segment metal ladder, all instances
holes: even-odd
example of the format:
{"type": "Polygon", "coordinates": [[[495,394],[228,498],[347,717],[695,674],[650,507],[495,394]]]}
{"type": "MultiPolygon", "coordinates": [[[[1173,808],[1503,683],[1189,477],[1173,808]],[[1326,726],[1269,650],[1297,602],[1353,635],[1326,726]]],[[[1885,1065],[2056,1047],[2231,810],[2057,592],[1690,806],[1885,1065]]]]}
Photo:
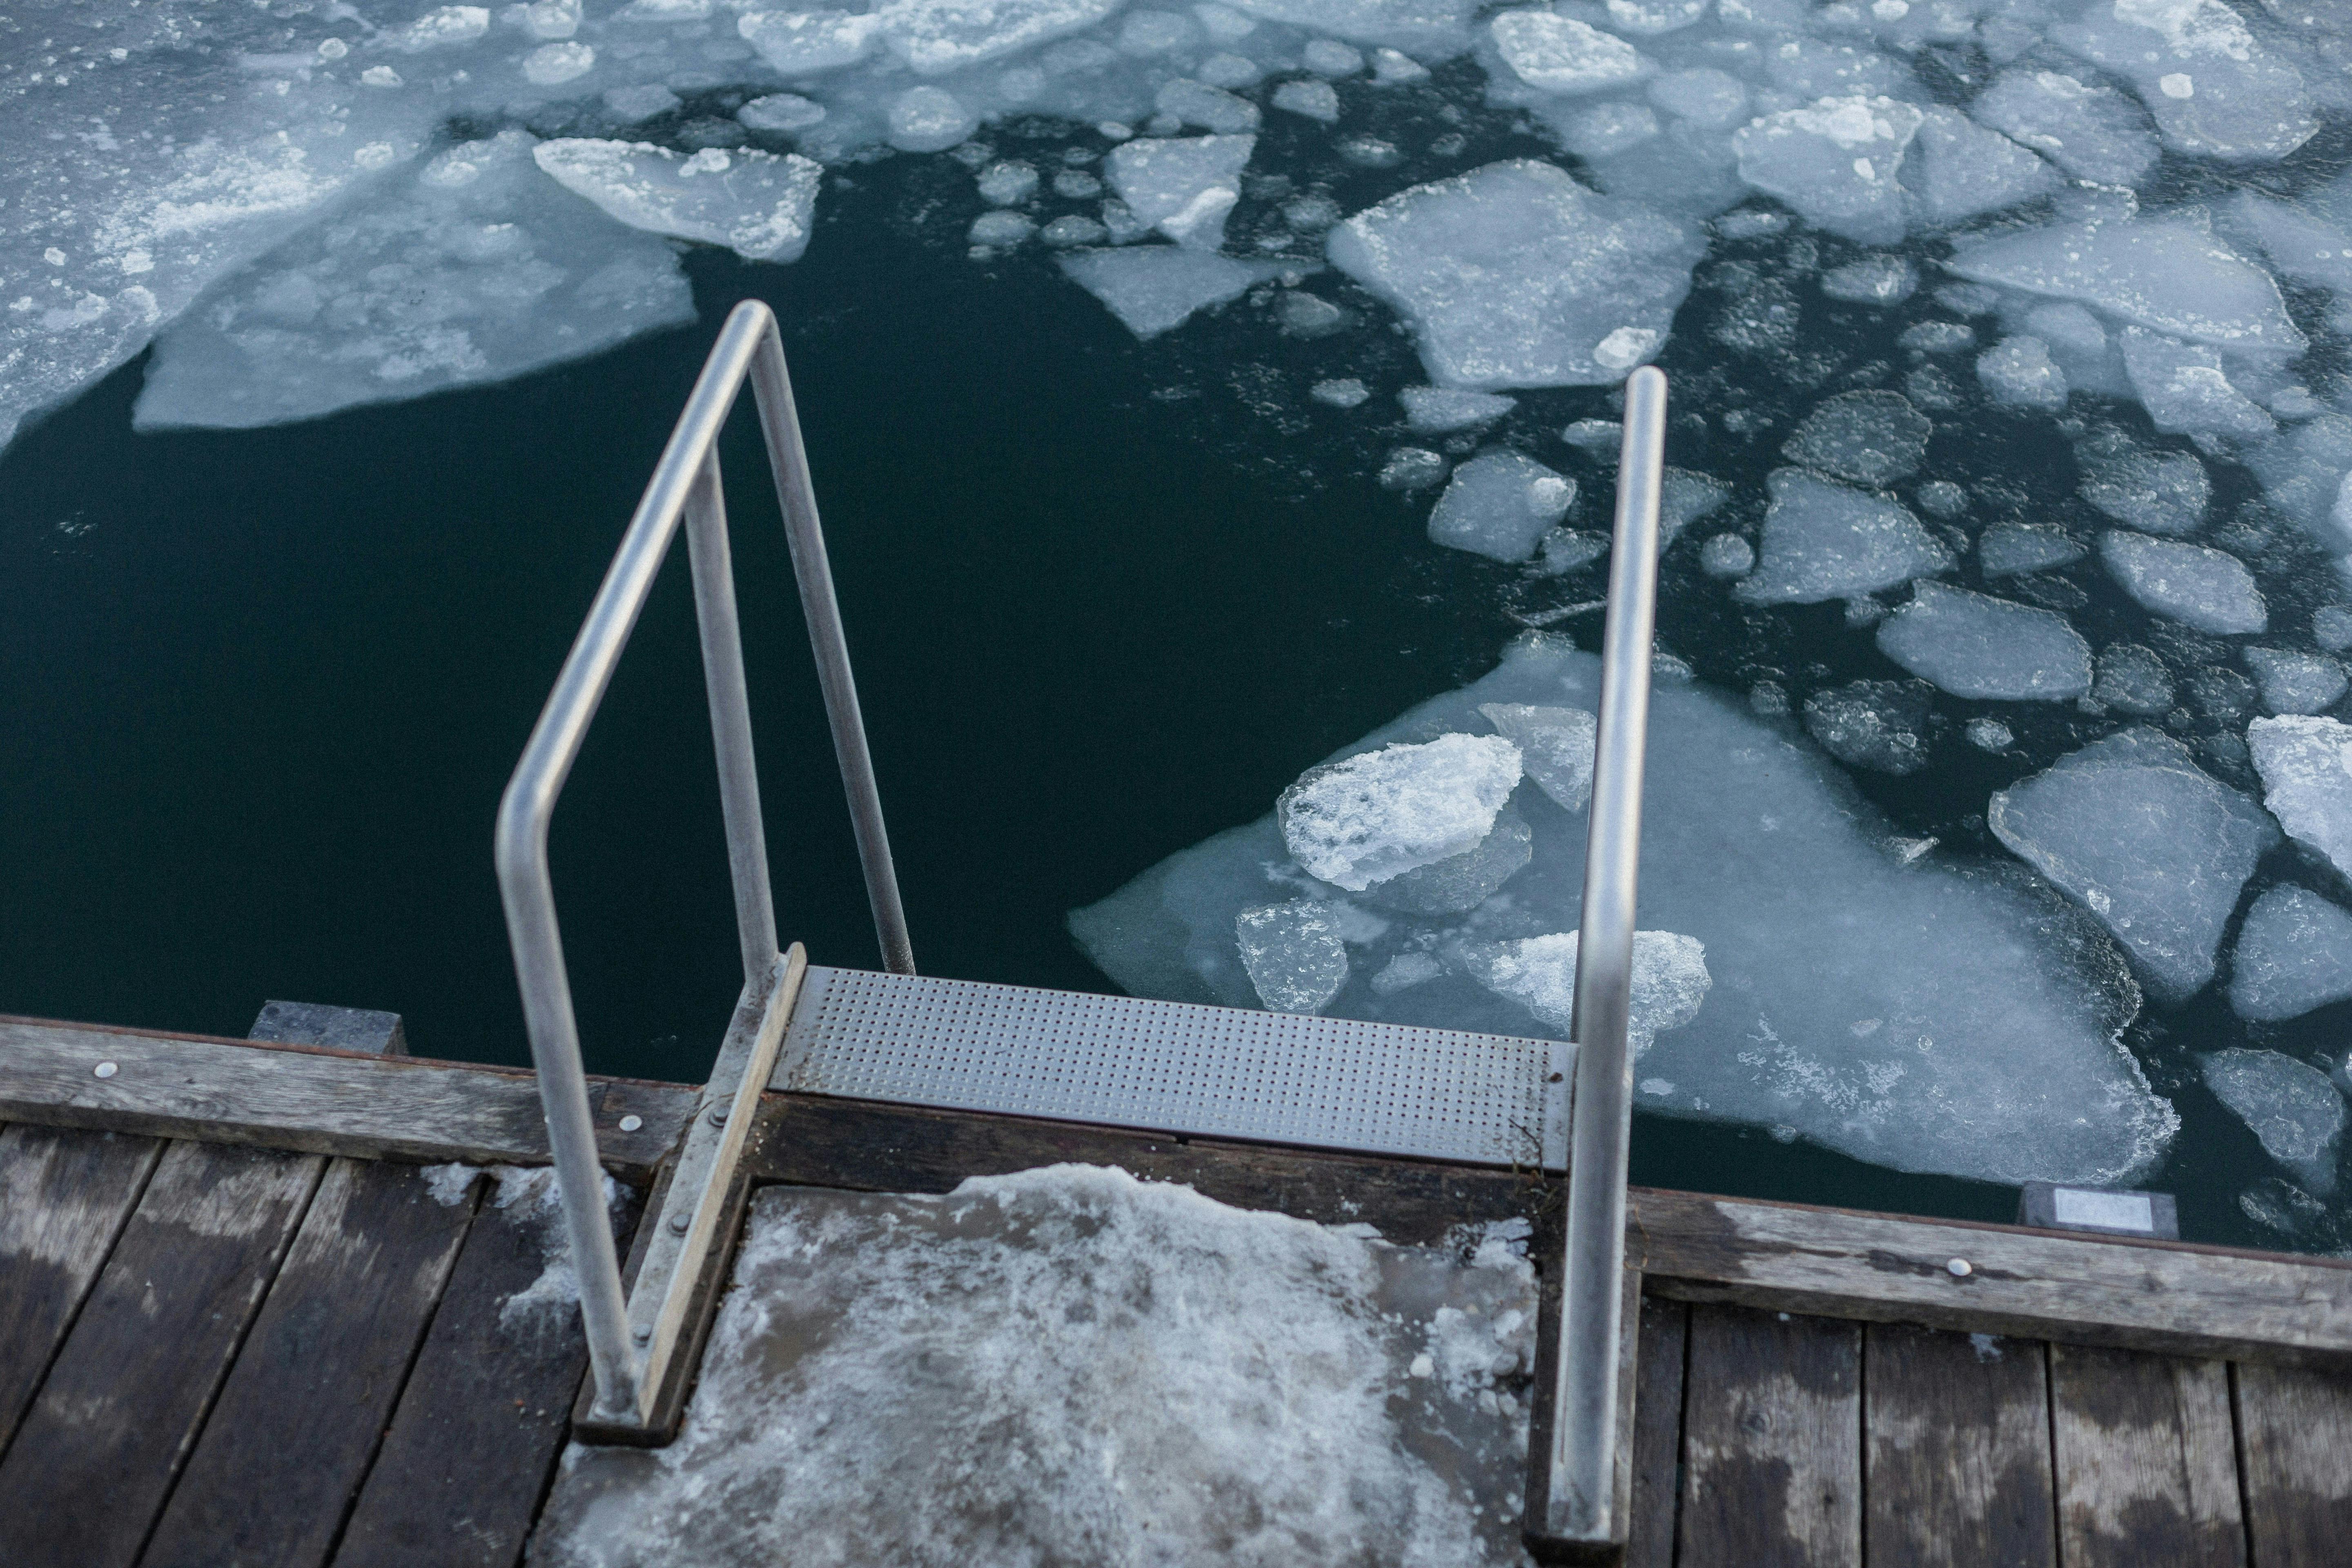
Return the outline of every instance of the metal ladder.
{"type": "Polygon", "coordinates": [[[1625,1049],[1664,432],[1664,377],[1645,367],[1628,382],[1577,982],[1573,1163],[1565,1043],[930,978],[917,974],[780,336],[766,305],[745,300],[729,315],[500,801],[495,858],[581,1293],[600,1432],[657,1442],[656,1406],[681,1370],[689,1301],[716,1244],[745,1140],[764,1089],[1469,1163],[1569,1169],[1570,1192],[1553,1443],[1530,1458],[1530,1543],[1606,1549],[1624,1537],[1622,1465],[1614,1464],[1620,1405],[1622,1258],[1631,1064],[1625,1049]],[[625,1293],[609,1222],[545,847],[555,804],[681,521],[686,526],[745,979],[741,994],[670,1175],[633,1289],[625,1293]],[[780,952],[766,857],[717,440],[747,378],[755,393],[887,973],[812,966],[799,944],[780,952]]]}

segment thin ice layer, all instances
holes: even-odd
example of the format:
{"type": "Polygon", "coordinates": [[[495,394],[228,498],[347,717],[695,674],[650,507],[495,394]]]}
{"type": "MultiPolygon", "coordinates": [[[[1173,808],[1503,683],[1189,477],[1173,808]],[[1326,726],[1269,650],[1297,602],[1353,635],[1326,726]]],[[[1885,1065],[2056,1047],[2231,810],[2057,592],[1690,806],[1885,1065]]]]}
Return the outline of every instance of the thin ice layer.
{"type": "Polygon", "coordinates": [[[445,151],[377,200],[347,210],[285,243],[160,336],[133,416],[134,427],[253,427],[522,374],[695,319],[692,294],[669,245],[616,224],[545,179],[531,160],[534,137],[515,130],[445,151]]]}
{"type": "Polygon", "coordinates": [[[1220,1205],[1182,1186],[1141,1183],[1118,1170],[1065,1165],[970,1181],[942,1197],[772,1188],[758,1194],[678,1440],[664,1449],[574,1446],[568,1450],[531,1553],[540,1568],[612,1568],[660,1562],[843,1568],[887,1560],[912,1568],[1000,1563],[1228,1563],[1317,1568],[1515,1564],[1537,1300],[1532,1271],[1500,1237],[1483,1239],[1466,1264],[1453,1247],[1397,1247],[1360,1233],[1220,1205]]]}
{"type": "Polygon", "coordinates": [[[1397,310],[1411,323],[1431,378],[1442,385],[1492,389],[1614,384],[1663,345],[1705,243],[1692,226],[1634,201],[1595,195],[1553,164],[1516,159],[1404,191],[1355,216],[1331,231],[1326,247],[1331,262],[1397,310]]]}
{"type": "Polygon", "coordinates": [[[1171,246],[1155,245],[1076,252],[1058,258],[1063,271],[1108,308],[1139,339],[1149,339],[1176,327],[1199,310],[1236,299],[1254,285],[1286,270],[1279,263],[1241,261],[1208,252],[1171,246]]]}
{"type": "MultiPolygon", "coordinates": [[[[1642,922],[1699,941],[1714,984],[1693,1021],[1659,1037],[1644,1059],[1636,1104],[1670,1114],[1787,1129],[1833,1150],[1890,1166],[2001,1181],[2126,1182],[2147,1171],[2170,1141],[2178,1121],[2116,1039],[2138,995],[2105,935],[2016,868],[1898,858],[1883,826],[1816,749],[1698,684],[1660,684],[1652,696],[1643,822],[1642,922]]],[[[1578,927],[1587,817],[1527,789],[1512,800],[1533,829],[1532,862],[1466,918],[1394,920],[1327,1010],[1334,1016],[1525,1034],[1531,1015],[1484,985],[1467,965],[1468,945],[1566,932],[1578,927]],[[1370,980],[1410,956],[1412,979],[1382,988],[1370,980]]],[[[1234,915],[1299,884],[1271,816],[1178,854],[1070,922],[1082,945],[1113,979],[1134,994],[1248,1006],[1253,994],[1233,944],[1234,915]]],[[[1482,704],[1590,708],[1598,697],[1598,659],[1538,636],[1515,644],[1499,668],[1465,689],[1427,702],[1350,749],[1356,753],[1486,728],[1482,704]]]]}
{"type": "Polygon", "coordinates": [[[710,148],[688,155],[649,143],[588,138],[563,138],[539,143],[531,155],[550,177],[632,228],[726,246],[747,258],[788,262],[798,258],[808,243],[822,166],[798,154],[777,155],[752,149],[710,148]]]}

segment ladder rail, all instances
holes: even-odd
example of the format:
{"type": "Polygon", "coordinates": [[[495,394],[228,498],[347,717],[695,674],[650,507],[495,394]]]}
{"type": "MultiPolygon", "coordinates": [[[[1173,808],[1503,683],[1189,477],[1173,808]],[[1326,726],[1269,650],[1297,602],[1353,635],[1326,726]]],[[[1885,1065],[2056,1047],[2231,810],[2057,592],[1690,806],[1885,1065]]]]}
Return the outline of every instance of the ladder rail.
{"type": "MultiPolygon", "coordinates": [[[[896,973],[914,973],[912,954],[777,324],[765,304],[747,300],[731,311],[696,383],[499,805],[494,857],[582,1300],[601,1419],[643,1423],[661,1383],[673,1336],[647,1327],[675,1318],[671,1296],[691,1286],[700,1258],[640,1276],[634,1300],[625,1300],[610,1225],[546,848],[553,810],[681,523],[688,547],[745,986],[720,1063],[688,1143],[708,1125],[722,1130],[747,1077],[764,1082],[791,1000],[800,971],[779,952],[717,441],[746,379],[751,381],[774,476],[886,963],[896,973]]],[[[682,1232],[701,1236],[740,1138],[712,1132],[725,1147],[698,1161],[717,1189],[671,1194],[682,1232]]]]}

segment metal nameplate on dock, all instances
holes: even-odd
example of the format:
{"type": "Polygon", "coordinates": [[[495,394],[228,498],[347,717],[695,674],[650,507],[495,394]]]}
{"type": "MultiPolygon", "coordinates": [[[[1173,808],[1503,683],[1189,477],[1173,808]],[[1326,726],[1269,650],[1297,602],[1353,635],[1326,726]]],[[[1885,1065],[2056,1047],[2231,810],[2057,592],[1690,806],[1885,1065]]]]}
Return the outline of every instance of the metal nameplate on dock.
{"type": "Polygon", "coordinates": [[[1565,1082],[1570,1049],[1566,1043],[1303,1016],[812,966],[781,1052],[772,1088],[835,1096],[1485,1164],[1566,1166],[1565,1082]]]}

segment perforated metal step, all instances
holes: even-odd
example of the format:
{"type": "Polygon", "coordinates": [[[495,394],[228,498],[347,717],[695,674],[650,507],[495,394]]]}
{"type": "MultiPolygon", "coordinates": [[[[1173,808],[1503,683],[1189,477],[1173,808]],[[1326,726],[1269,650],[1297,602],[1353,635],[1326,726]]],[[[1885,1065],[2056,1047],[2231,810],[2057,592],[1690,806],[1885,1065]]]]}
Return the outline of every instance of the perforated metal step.
{"type": "Polygon", "coordinates": [[[811,966],[783,1043],[772,1087],[841,1097],[1118,1125],[1158,1131],[1483,1163],[1565,1166],[1568,1047],[1560,1042],[811,966]]]}

